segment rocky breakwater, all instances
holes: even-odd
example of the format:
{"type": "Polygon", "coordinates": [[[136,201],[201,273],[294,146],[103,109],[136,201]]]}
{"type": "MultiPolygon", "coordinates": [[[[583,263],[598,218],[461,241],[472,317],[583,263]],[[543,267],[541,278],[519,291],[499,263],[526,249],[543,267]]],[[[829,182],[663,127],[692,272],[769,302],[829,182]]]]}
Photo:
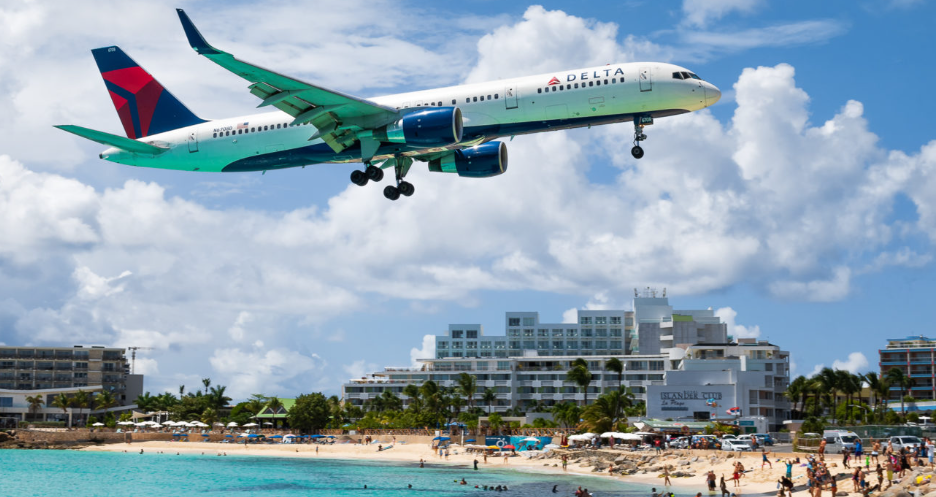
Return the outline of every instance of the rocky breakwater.
{"type": "MultiPolygon", "coordinates": [[[[932,468],[920,467],[911,471],[898,483],[877,494],[880,497],[936,497],[936,475],[932,468]]],[[[845,495],[841,491],[837,495],[845,495]]]]}
{"type": "Polygon", "coordinates": [[[22,449],[26,450],[37,449],[60,450],[69,449],[78,449],[86,446],[89,444],[72,441],[64,441],[36,440],[27,439],[24,437],[18,437],[16,431],[0,432],[0,449],[22,449]]]}
{"type": "Polygon", "coordinates": [[[703,457],[690,457],[680,454],[655,454],[643,452],[623,452],[618,450],[598,449],[573,450],[557,449],[543,454],[533,455],[532,460],[544,460],[544,466],[552,466],[557,467],[562,463],[549,461],[560,461],[563,455],[567,456],[569,465],[577,465],[582,468],[591,468],[591,472],[603,472],[615,475],[634,475],[638,474],[662,476],[665,468],[669,469],[670,478],[688,478],[696,476],[696,471],[692,464],[699,463],[713,464],[733,456],[729,454],[719,457],[715,457],[716,462],[703,457]]]}

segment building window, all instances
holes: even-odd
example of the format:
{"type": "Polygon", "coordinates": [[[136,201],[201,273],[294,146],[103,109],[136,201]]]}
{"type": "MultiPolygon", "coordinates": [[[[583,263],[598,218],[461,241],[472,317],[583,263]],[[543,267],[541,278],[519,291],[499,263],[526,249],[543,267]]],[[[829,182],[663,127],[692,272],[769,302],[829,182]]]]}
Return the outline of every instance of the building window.
{"type": "Polygon", "coordinates": [[[535,347],[535,342],[532,340],[526,340],[528,341],[523,341],[523,348],[526,349],[534,349],[535,347]]]}
{"type": "Polygon", "coordinates": [[[578,342],[576,341],[570,341],[566,343],[566,348],[569,350],[577,350],[578,348],[578,342]]]}
{"type": "Polygon", "coordinates": [[[607,337],[608,335],[608,330],[604,328],[600,328],[595,330],[596,335],[594,336],[601,337],[607,337]]]}
{"type": "Polygon", "coordinates": [[[607,317],[603,316],[597,316],[599,317],[595,317],[595,323],[596,325],[607,324],[607,317]]]}
{"type": "Polygon", "coordinates": [[[513,349],[520,349],[520,346],[521,342],[519,341],[510,341],[509,344],[510,348],[513,349]]]}
{"type": "Polygon", "coordinates": [[[533,326],[535,325],[534,320],[534,318],[530,317],[524,317],[523,320],[523,326],[533,326]]]}
{"type": "Polygon", "coordinates": [[[581,336],[584,337],[592,337],[593,335],[593,330],[590,328],[585,328],[581,329],[581,336]]]}
{"type": "Polygon", "coordinates": [[[581,348],[584,349],[591,349],[592,347],[592,342],[589,340],[585,340],[581,341],[581,348]]]}
{"type": "Polygon", "coordinates": [[[510,365],[510,361],[498,361],[497,364],[497,370],[504,371],[508,371],[511,369],[510,365]]]}
{"type": "Polygon", "coordinates": [[[489,341],[484,341],[480,342],[480,348],[483,349],[491,349],[492,347],[492,343],[489,341]]]}
{"type": "Polygon", "coordinates": [[[619,340],[612,340],[611,342],[610,340],[610,345],[611,349],[621,349],[622,347],[622,342],[619,340]]]}
{"type": "Polygon", "coordinates": [[[614,325],[615,324],[620,325],[621,323],[621,317],[619,316],[612,316],[610,319],[610,324],[614,325]]]}
{"type": "Polygon", "coordinates": [[[606,349],[607,347],[607,341],[603,340],[599,340],[595,342],[595,348],[598,349],[606,349]]]}
{"type": "Polygon", "coordinates": [[[566,332],[566,336],[569,337],[577,337],[578,335],[578,330],[576,329],[567,329],[566,332]]]}
{"type": "Polygon", "coordinates": [[[548,337],[548,329],[538,329],[537,332],[537,337],[548,337]]]}
{"type": "Polygon", "coordinates": [[[592,323],[592,321],[591,317],[581,317],[580,320],[580,324],[584,325],[588,325],[592,323]]]}
{"type": "Polygon", "coordinates": [[[555,339],[552,343],[552,348],[555,349],[563,349],[563,343],[560,339],[560,341],[555,341],[555,339]]]}
{"type": "Polygon", "coordinates": [[[537,348],[542,350],[545,349],[549,349],[549,342],[547,341],[538,341],[537,344],[537,348]]]}
{"type": "Polygon", "coordinates": [[[497,341],[495,342],[494,343],[494,348],[497,349],[506,349],[506,342],[504,341],[497,341]]]}
{"type": "Polygon", "coordinates": [[[445,349],[448,348],[448,342],[446,341],[437,341],[437,347],[441,349],[445,349]]]}
{"type": "Polygon", "coordinates": [[[514,327],[519,326],[520,326],[520,318],[508,318],[508,326],[514,327]]]}
{"type": "Polygon", "coordinates": [[[473,341],[468,341],[470,342],[466,342],[466,349],[477,349],[478,343],[473,341]]]}
{"type": "Polygon", "coordinates": [[[649,369],[652,371],[660,371],[664,370],[664,361],[649,361],[649,369]]]}
{"type": "Polygon", "coordinates": [[[563,330],[561,329],[553,329],[552,332],[552,336],[555,337],[563,337],[564,335],[563,330]]]}
{"type": "Polygon", "coordinates": [[[451,334],[451,338],[458,339],[464,338],[464,334],[463,330],[452,330],[451,334]]]}
{"type": "Polygon", "coordinates": [[[634,318],[632,317],[626,317],[625,320],[625,326],[633,326],[634,322],[634,318]]]}
{"type": "Polygon", "coordinates": [[[514,329],[512,330],[508,330],[507,335],[509,337],[519,337],[520,335],[520,330],[514,329]]]}
{"type": "Polygon", "coordinates": [[[532,329],[524,329],[523,332],[523,336],[526,337],[533,337],[534,335],[534,330],[532,329]]]}
{"type": "Polygon", "coordinates": [[[471,339],[477,339],[478,337],[478,331],[476,330],[466,330],[466,338],[471,339]]]}
{"type": "Polygon", "coordinates": [[[753,405],[759,404],[758,403],[758,401],[759,391],[755,390],[750,390],[749,393],[749,403],[753,405]]]}
{"type": "Polygon", "coordinates": [[[452,342],[452,348],[455,349],[462,349],[463,345],[463,342],[452,342]]]}

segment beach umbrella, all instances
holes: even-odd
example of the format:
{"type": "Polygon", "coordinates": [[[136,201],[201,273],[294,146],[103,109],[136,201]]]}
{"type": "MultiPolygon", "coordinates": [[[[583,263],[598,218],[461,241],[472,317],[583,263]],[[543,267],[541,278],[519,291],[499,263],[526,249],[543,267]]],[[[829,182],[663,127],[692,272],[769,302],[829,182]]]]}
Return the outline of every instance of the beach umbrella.
{"type": "Polygon", "coordinates": [[[256,423],[249,423],[242,426],[247,427],[253,427],[260,426],[256,423]]]}
{"type": "Polygon", "coordinates": [[[486,447],[488,448],[486,449],[490,449],[497,450],[501,448],[495,445],[490,445],[486,447]]]}
{"type": "Polygon", "coordinates": [[[218,422],[214,423],[214,426],[219,426],[223,427],[225,426],[224,423],[218,422]]]}
{"type": "Polygon", "coordinates": [[[336,438],[336,437],[332,435],[328,435],[326,438],[332,439],[336,438]]]}
{"type": "Polygon", "coordinates": [[[96,427],[105,426],[103,423],[98,423],[100,422],[92,424],[92,426],[96,427]]]}
{"type": "Polygon", "coordinates": [[[474,439],[469,439],[464,441],[467,443],[468,442],[476,442],[476,440],[474,439]]]}
{"type": "Polygon", "coordinates": [[[283,438],[283,437],[279,435],[275,435],[268,438],[274,439],[272,438],[279,439],[283,438]]]}
{"type": "Polygon", "coordinates": [[[552,449],[556,448],[560,448],[560,446],[556,444],[548,444],[543,447],[545,448],[552,449]]]}
{"type": "Polygon", "coordinates": [[[234,436],[229,434],[224,436],[226,437],[224,438],[234,438],[234,436]]]}
{"type": "Polygon", "coordinates": [[[292,434],[287,434],[286,436],[285,434],[283,438],[293,438],[297,437],[296,435],[292,434]]]}
{"type": "Polygon", "coordinates": [[[207,434],[201,434],[202,437],[208,437],[211,435],[207,434]]]}
{"type": "Polygon", "coordinates": [[[154,425],[150,425],[154,428],[162,428],[162,425],[158,424],[152,424],[154,425]]]}
{"type": "Polygon", "coordinates": [[[505,450],[513,450],[517,448],[513,445],[506,445],[502,448],[505,450]]]}
{"type": "Polygon", "coordinates": [[[238,425],[237,423],[232,421],[233,422],[230,422],[225,426],[230,427],[237,427],[238,425]]]}
{"type": "Polygon", "coordinates": [[[267,422],[262,423],[266,426],[273,426],[273,423],[267,422]]]}
{"type": "Polygon", "coordinates": [[[439,436],[441,437],[436,437],[431,440],[435,441],[437,440],[441,441],[445,441],[450,440],[450,437],[443,437],[439,436]]]}
{"type": "Polygon", "coordinates": [[[124,426],[128,425],[132,425],[135,424],[131,421],[124,421],[116,423],[119,425],[124,425],[124,426]]]}

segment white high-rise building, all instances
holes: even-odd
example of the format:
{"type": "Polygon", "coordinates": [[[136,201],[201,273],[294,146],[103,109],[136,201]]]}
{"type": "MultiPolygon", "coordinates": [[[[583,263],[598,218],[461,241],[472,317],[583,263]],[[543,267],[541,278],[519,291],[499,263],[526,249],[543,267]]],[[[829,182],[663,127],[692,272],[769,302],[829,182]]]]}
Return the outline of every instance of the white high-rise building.
{"type": "Polygon", "coordinates": [[[673,310],[666,298],[651,294],[633,299],[634,311],[612,310],[579,310],[574,323],[541,323],[537,312],[506,312],[503,335],[486,335],[481,324],[450,324],[446,333],[435,336],[435,356],[421,359],[413,367],[389,367],[364,377],[352,379],[343,385],[343,399],[359,406],[389,390],[407,402],[404,386],[432,380],[442,386],[454,387],[461,372],[475,376],[479,388],[473,403],[495,412],[517,407],[526,410],[572,401],[582,402],[586,396],[576,384],[565,379],[571,363],[578,358],[587,360],[594,378],[586,393],[589,401],[619,385],[629,387],[639,401],[648,402],[648,415],[660,414],[662,418],[701,418],[703,410],[694,408],[664,413],[655,409],[662,392],[658,389],[672,385],[690,386],[695,379],[713,377],[706,380],[741,388],[740,393],[732,393],[744,409],[751,405],[746,400],[770,397],[770,410],[757,410],[771,415],[771,423],[780,424],[790,407],[776,399],[778,386],[767,389],[764,377],[760,378],[755,394],[751,394],[750,373],[758,367],[774,369],[770,377],[785,389],[789,379],[788,354],[775,346],[760,342],[740,344],[729,340],[726,325],[710,310],[673,310]],[[770,366],[756,366],[752,357],[737,358],[740,349],[746,353],[755,349],[771,355],[770,366]],[[615,357],[625,365],[621,376],[606,369],[606,362],[615,357]],[[484,393],[490,387],[497,399],[489,405],[483,402],[484,393]]]}

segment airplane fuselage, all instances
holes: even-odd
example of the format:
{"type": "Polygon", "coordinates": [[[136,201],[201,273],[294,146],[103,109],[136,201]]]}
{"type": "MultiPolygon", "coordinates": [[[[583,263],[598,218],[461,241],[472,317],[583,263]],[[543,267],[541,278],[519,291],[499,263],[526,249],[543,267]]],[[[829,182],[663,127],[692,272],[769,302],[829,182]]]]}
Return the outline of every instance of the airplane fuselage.
{"type": "MultiPolygon", "coordinates": [[[[676,79],[674,73],[689,74],[686,68],[664,63],[625,63],[490,82],[449,87],[370,98],[371,102],[405,112],[428,107],[458,107],[462,112],[464,128],[461,142],[438,148],[420,148],[401,143],[382,143],[373,159],[378,160],[400,155],[411,156],[462,148],[508,136],[629,121],[644,116],[659,118],[699,110],[714,104],[721,96],[716,86],[696,78],[676,79]]],[[[105,149],[100,158],[122,164],[180,170],[214,172],[262,171],[324,163],[361,162],[361,147],[356,144],[337,153],[320,138],[310,140],[317,130],[309,123],[292,125],[293,116],[277,111],[206,122],[149,136],[139,141],[170,149],[158,155],[132,153],[116,148],[105,149]]]]}

